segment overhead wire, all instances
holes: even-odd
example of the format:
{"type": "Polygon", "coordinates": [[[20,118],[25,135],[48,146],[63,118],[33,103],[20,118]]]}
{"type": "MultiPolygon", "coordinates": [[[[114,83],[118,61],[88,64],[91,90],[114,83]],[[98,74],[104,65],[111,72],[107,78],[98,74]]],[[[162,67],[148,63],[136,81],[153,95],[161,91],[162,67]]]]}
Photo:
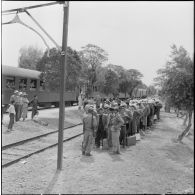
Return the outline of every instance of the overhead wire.
{"type": "Polygon", "coordinates": [[[28,9],[32,9],[42,7],[53,5],[57,4],[61,4],[65,1],[55,1],[57,2],[45,3],[47,4],[42,4],[31,6],[20,8],[13,9],[9,10],[5,10],[1,12],[3,13],[7,13],[12,12],[16,11],[14,12],[24,12],[24,10],[28,9]]]}
{"type": "Polygon", "coordinates": [[[2,13],[2,16],[7,15],[16,14],[18,12],[12,12],[8,13],[2,13]]]}
{"type": "Polygon", "coordinates": [[[25,12],[37,25],[47,36],[56,46],[59,50],[61,50],[60,46],[55,42],[57,41],[53,41],[55,40],[45,31],[47,30],[44,30],[42,26],[38,23],[39,22],[35,20],[30,13],[26,10],[25,11],[25,12]]]}
{"type": "Polygon", "coordinates": [[[18,15],[18,13],[16,13],[16,15],[11,21],[2,23],[2,25],[11,24],[18,23],[28,28],[33,31],[40,36],[40,37],[46,46],[49,52],[50,49],[49,46],[41,34],[36,30],[23,22],[21,20],[18,15]]]}
{"type": "Polygon", "coordinates": [[[48,50],[48,55],[49,53],[49,47],[45,40],[40,33],[33,28],[26,24],[20,20],[18,15],[16,15],[20,12],[26,12],[31,18],[48,37],[56,46],[60,51],[61,49],[60,47],[52,38],[41,26],[30,14],[27,10],[27,9],[31,9],[36,8],[48,6],[58,4],[63,4],[65,5],[63,6],[68,6],[68,2],[67,4],[64,4],[67,1],[55,1],[57,2],[45,3],[47,4],[42,4],[31,6],[20,8],[13,9],[9,10],[2,11],[2,15],[5,15],[16,14],[15,18],[12,21],[8,22],[2,23],[3,25],[8,24],[18,23],[28,28],[33,31],[40,36],[46,46],[48,50]]]}

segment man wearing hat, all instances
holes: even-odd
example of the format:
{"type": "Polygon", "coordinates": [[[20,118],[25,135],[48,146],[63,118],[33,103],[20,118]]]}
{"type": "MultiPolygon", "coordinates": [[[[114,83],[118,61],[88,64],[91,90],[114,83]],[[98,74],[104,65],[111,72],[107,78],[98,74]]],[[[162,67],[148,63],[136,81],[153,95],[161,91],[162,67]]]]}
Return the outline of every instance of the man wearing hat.
{"type": "Polygon", "coordinates": [[[111,109],[112,111],[112,115],[109,122],[110,123],[110,127],[112,140],[112,150],[113,154],[120,154],[120,144],[119,139],[121,127],[124,123],[124,121],[118,111],[119,111],[119,108],[117,104],[113,104],[115,105],[112,105],[111,109]]]}
{"type": "Polygon", "coordinates": [[[28,108],[28,106],[29,100],[28,100],[26,92],[23,92],[22,96],[23,94],[23,100],[22,111],[22,115],[23,121],[27,118],[28,108]]]}
{"type": "Polygon", "coordinates": [[[19,104],[18,115],[18,119],[19,121],[22,115],[22,111],[23,101],[23,93],[21,92],[18,93],[19,97],[19,104]]]}
{"type": "Polygon", "coordinates": [[[105,127],[107,132],[107,139],[109,148],[113,147],[112,146],[112,142],[111,127],[111,122],[114,115],[113,116],[114,112],[114,108],[113,103],[112,105],[107,107],[109,109],[105,109],[107,110],[107,122],[105,127]]]}
{"type": "Polygon", "coordinates": [[[150,109],[150,114],[148,116],[147,121],[149,128],[153,125],[154,113],[154,108],[155,110],[154,105],[154,101],[153,100],[149,100],[148,102],[150,109]]]}
{"type": "Polygon", "coordinates": [[[19,113],[20,99],[19,93],[16,89],[14,92],[14,93],[10,98],[10,102],[14,101],[15,113],[15,121],[17,122],[19,119],[19,113]]]}
{"type": "Polygon", "coordinates": [[[33,101],[32,99],[30,102],[30,103],[32,106],[32,113],[31,117],[32,121],[33,119],[36,114],[38,114],[38,109],[37,111],[38,107],[38,103],[39,104],[37,95],[34,95],[33,101]]]}
{"type": "Polygon", "coordinates": [[[130,123],[132,118],[132,114],[130,110],[128,109],[127,108],[127,104],[125,102],[121,102],[120,106],[119,107],[119,112],[124,121],[124,125],[126,129],[126,132],[124,128],[121,128],[120,139],[120,143],[124,142],[122,143],[124,143],[126,136],[126,134],[130,134],[130,123]]]}
{"type": "Polygon", "coordinates": [[[107,137],[107,133],[105,129],[105,128],[107,121],[107,115],[102,112],[104,112],[103,108],[99,108],[98,110],[97,121],[97,132],[95,140],[95,143],[98,149],[100,146],[100,141],[107,137]]]}
{"type": "Polygon", "coordinates": [[[162,107],[162,105],[159,100],[157,100],[155,101],[156,105],[155,104],[156,108],[156,112],[157,120],[160,120],[160,110],[162,107]]]}
{"type": "Polygon", "coordinates": [[[17,95],[18,91],[16,90],[14,90],[14,94],[13,95],[12,94],[10,98],[10,102],[14,100],[15,102],[17,95]]]}
{"type": "Polygon", "coordinates": [[[86,113],[84,114],[83,121],[83,128],[84,134],[82,148],[82,154],[87,156],[91,156],[91,152],[93,145],[93,137],[95,136],[97,125],[97,120],[94,114],[94,109],[92,105],[86,105],[85,108],[86,113]]]}
{"type": "Polygon", "coordinates": [[[104,104],[104,107],[102,107],[104,110],[104,114],[109,114],[109,110],[110,106],[108,104],[104,104]]]}

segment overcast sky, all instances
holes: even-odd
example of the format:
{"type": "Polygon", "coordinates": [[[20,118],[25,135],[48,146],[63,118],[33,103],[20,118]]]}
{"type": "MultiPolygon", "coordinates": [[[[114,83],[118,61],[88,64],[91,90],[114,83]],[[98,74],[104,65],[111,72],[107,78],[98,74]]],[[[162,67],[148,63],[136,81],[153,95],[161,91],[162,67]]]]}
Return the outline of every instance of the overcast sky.
{"type": "MultiPolygon", "coordinates": [[[[77,2],[70,2],[68,36],[68,45],[74,49],[79,50],[88,43],[96,44],[108,52],[109,56],[109,63],[122,66],[127,69],[132,68],[138,69],[144,76],[142,80],[147,85],[152,84],[152,80],[156,75],[156,70],[162,67],[166,62],[171,51],[170,47],[173,43],[178,46],[182,46],[193,56],[194,30],[193,11],[194,1],[175,1],[171,2],[167,1],[156,2],[142,1],[135,2],[129,1],[120,1],[96,2],[91,1],[82,2],[77,2]]],[[[45,50],[46,48],[43,42],[37,34],[20,24],[2,25],[2,65],[18,66],[19,49],[24,46],[28,46],[32,45],[45,50]]],[[[28,10],[32,15],[47,31],[58,44],[61,45],[62,35],[62,31],[63,9],[61,4],[47,7],[28,10]]],[[[32,5],[46,3],[39,1],[20,1],[15,2],[7,1],[2,1],[2,10],[10,9],[32,5]]],[[[45,36],[28,16],[24,13],[20,13],[19,16],[22,21],[39,31],[43,35],[50,47],[54,47],[53,43],[45,36]]],[[[14,18],[15,14],[2,16],[2,22],[7,22],[14,18]]]]}

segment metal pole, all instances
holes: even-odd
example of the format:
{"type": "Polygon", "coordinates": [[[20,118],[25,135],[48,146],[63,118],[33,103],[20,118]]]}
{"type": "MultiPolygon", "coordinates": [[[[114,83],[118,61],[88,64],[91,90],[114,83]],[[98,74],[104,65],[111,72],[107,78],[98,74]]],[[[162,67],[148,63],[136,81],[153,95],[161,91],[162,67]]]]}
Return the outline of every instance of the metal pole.
{"type": "Polygon", "coordinates": [[[66,72],[67,56],[67,44],[68,26],[68,21],[69,7],[69,3],[67,0],[64,4],[63,10],[64,10],[63,29],[62,45],[61,60],[61,66],[60,70],[61,74],[61,79],[60,94],[60,98],[59,117],[59,123],[58,142],[58,148],[57,165],[57,169],[60,170],[62,169],[63,151],[63,134],[65,114],[65,85],[66,75],[65,70],[66,72]]]}
{"type": "Polygon", "coordinates": [[[2,11],[2,13],[17,12],[18,11],[19,12],[23,12],[27,9],[32,9],[42,7],[53,5],[57,4],[61,4],[64,2],[62,1],[56,1],[58,2],[54,2],[45,4],[30,6],[21,8],[19,8],[8,10],[2,11]]]}

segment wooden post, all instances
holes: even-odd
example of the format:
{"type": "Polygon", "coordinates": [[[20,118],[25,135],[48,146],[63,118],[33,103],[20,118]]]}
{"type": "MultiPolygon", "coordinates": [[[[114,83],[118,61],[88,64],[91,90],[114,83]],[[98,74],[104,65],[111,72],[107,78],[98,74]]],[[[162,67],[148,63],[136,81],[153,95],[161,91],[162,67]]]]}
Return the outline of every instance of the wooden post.
{"type": "Polygon", "coordinates": [[[64,2],[64,6],[63,9],[64,13],[63,24],[63,33],[62,42],[61,61],[61,65],[60,69],[61,75],[60,96],[59,115],[59,123],[58,142],[58,148],[57,165],[57,169],[60,170],[62,169],[63,153],[63,132],[64,128],[65,112],[65,88],[66,74],[67,56],[67,44],[68,26],[68,22],[69,6],[69,2],[64,2]]]}

